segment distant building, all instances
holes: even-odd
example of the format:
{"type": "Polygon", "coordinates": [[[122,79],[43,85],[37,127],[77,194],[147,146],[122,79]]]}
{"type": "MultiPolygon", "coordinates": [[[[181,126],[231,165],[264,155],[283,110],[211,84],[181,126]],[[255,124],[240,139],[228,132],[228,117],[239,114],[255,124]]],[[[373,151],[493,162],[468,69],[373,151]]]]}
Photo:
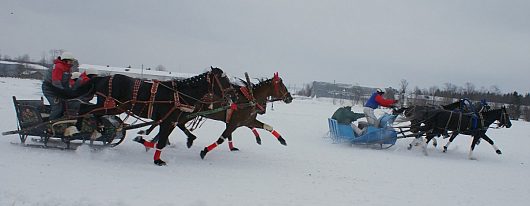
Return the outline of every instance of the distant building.
{"type": "Polygon", "coordinates": [[[0,61],[0,76],[5,77],[27,78],[32,79],[42,79],[44,75],[45,72],[48,68],[41,65],[29,63],[22,63],[11,61],[0,61]]]}

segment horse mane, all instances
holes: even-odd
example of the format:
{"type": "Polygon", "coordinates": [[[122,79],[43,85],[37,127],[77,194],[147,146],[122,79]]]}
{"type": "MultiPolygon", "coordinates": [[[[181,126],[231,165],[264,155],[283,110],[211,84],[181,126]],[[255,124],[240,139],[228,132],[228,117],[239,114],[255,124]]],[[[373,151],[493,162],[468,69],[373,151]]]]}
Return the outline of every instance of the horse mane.
{"type": "Polygon", "coordinates": [[[196,86],[198,82],[202,82],[203,81],[207,78],[209,71],[203,73],[189,78],[178,80],[176,80],[176,83],[180,86],[186,86],[191,87],[196,86]]]}
{"type": "Polygon", "coordinates": [[[260,78],[262,79],[258,79],[259,83],[253,86],[257,87],[258,87],[258,88],[271,83],[272,82],[272,78],[264,79],[266,78],[260,78]]]}

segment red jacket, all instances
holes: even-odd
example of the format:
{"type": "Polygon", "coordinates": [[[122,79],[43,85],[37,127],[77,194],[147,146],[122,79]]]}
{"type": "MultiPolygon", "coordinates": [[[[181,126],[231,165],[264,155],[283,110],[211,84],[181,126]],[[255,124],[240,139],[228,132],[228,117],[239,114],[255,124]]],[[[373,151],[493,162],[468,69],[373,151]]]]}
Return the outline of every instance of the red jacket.
{"type": "Polygon", "coordinates": [[[392,99],[384,99],[383,96],[378,94],[377,96],[376,94],[375,101],[380,105],[386,107],[391,107],[394,103],[398,102],[396,100],[392,99]]]}
{"type": "Polygon", "coordinates": [[[71,65],[69,65],[66,63],[58,59],[57,59],[55,60],[54,61],[54,66],[52,72],[51,78],[52,82],[53,85],[63,87],[63,86],[67,86],[69,84],[64,85],[63,82],[69,83],[69,79],[65,79],[63,78],[68,75],[63,75],[66,73],[69,74],[71,73],[71,65]]]}
{"type": "Polygon", "coordinates": [[[70,87],[73,89],[78,89],[76,88],[87,83],[90,79],[86,74],[86,72],[82,72],[84,73],[81,73],[78,79],[74,80],[75,79],[70,79],[69,84],[70,82],[70,87]]]}

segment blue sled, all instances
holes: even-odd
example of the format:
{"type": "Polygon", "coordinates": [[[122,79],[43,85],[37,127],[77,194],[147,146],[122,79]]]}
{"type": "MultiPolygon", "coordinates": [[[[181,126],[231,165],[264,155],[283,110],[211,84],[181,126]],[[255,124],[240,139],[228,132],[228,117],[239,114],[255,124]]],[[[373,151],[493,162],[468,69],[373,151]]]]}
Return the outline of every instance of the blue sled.
{"type": "Polygon", "coordinates": [[[396,143],[397,137],[397,133],[391,126],[396,117],[395,115],[386,114],[380,118],[379,123],[380,121],[379,127],[372,126],[368,126],[365,131],[362,135],[358,136],[353,132],[353,128],[348,124],[339,124],[335,119],[328,118],[328,122],[330,131],[330,136],[334,143],[348,142],[352,144],[363,145],[375,145],[379,144],[383,148],[388,148],[392,146],[396,143]]]}

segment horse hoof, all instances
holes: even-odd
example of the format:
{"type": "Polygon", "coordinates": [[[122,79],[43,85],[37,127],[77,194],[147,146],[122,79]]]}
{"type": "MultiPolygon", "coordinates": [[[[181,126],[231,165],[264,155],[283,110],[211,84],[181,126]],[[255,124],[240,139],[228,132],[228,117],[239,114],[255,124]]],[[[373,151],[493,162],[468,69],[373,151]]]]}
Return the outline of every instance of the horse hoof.
{"type": "Polygon", "coordinates": [[[239,149],[234,147],[235,148],[230,148],[230,151],[239,151],[239,149]]]}
{"type": "Polygon", "coordinates": [[[195,137],[191,137],[187,139],[187,147],[190,148],[191,148],[192,144],[193,146],[193,141],[197,138],[195,137]]]}
{"type": "Polygon", "coordinates": [[[412,149],[412,145],[410,143],[409,146],[408,145],[407,149],[410,150],[412,149]]]}
{"type": "Polygon", "coordinates": [[[259,145],[261,145],[262,144],[261,139],[256,139],[256,143],[259,145]]]}
{"type": "Polygon", "coordinates": [[[437,147],[437,143],[433,143],[433,147],[437,147]]]}
{"type": "Polygon", "coordinates": [[[496,150],[496,153],[500,155],[501,154],[503,153],[499,150],[496,150]]]}
{"type": "Polygon", "coordinates": [[[141,137],[143,136],[138,136],[136,137],[132,140],[141,144],[142,144],[146,141],[141,137]]]}
{"type": "Polygon", "coordinates": [[[200,152],[200,155],[201,159],[205,159],[204,158],[208,151],[206,147],[205,149],[200,152]]]}
{"type": "Polygon", "coordinates": [[[444,146],[443,152],[446,153],[447,149],[448,148],[444,146]]]}
{"type": "Polygon", "coordinates": [[[285,139],[284,139],[281,137],[279,137],[278,140],[282,145],[287,146],[285,139]]]}
{"type": "Polygon", "coordinates": [[[158,165],[159,166],[163,166],[167,165],[166,162],[165,162],[160,159],[156,160],[154,160],[154,164],[158,165]]]}

